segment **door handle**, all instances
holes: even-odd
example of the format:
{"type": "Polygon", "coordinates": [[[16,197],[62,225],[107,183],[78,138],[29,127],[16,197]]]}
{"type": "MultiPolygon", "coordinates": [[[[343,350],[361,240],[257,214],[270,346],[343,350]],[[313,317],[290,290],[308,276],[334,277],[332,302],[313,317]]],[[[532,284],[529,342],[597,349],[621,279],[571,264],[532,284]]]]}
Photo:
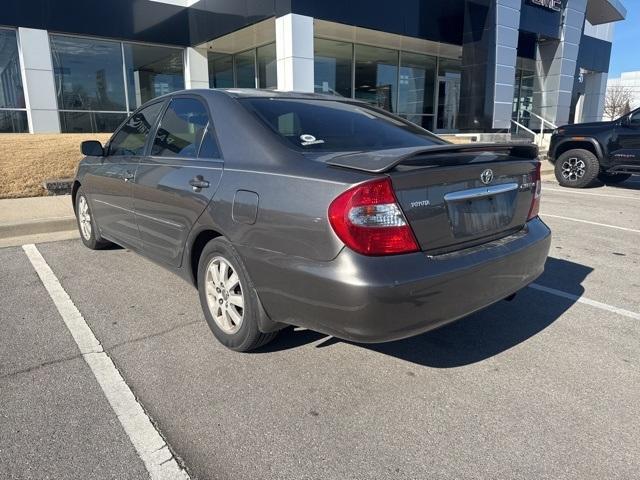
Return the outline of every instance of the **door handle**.
{"type": "Polygon", "coordinates": [[[202,176],[201,175],[197,175],[197,176],[190,180],[189,183],[193,188],[194,191],[198,191],[203,188],[207,188],[211,185],[208,181],[204,180],[202,176]]]}
{"type": "Polygon", "coordinates": [[[134,173],[130,170],[128,170],[123,174],[123,178],[125,182],[127,182],[134,179],[134,173]]]}

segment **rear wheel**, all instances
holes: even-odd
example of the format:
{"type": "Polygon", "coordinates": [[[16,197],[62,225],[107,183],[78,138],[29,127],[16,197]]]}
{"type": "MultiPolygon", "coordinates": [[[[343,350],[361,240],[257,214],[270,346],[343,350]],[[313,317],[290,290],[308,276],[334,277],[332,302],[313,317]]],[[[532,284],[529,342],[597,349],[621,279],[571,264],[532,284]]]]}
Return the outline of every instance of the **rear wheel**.
{"type": "Polygon", "coordinates": [[[619,174],[602,172],[598,176],[599,180],[606,184],[618,184],[623,182],[630,178],[632,174],[619,174]]]}
{"type": "Polygon", "coordinates": [[[600,172],[600,167],[598,159],[592,152],[582,149],[574,149],[566,152],[559,156],[555,165],[555,175],[560,185],[572,188],[584,188],[593,184],[600,172]]]}
{"type": "Polygon", "coordinates": [[[112,244],[111,243],[100,238],[94,217],[93,216],[89,203],[81,186],[77,191],[76,200],[76,210],[75,208],[76,217],[81,239],[85,246],[91,249],[96,250],[104,248],[112,244]]]}
{"type": "Polygon", "coordinates": [[[201,254],[198,270],[198,287],[200,300],[207,322],[215,337],[224,345],[233,350],[244,352],[256,349],[272,340],[278,333],[263,333],[258,329],[259,301],[257,295],[242,261],[230,242],[223,238],[216,238],[208,243],[201,254]]]}

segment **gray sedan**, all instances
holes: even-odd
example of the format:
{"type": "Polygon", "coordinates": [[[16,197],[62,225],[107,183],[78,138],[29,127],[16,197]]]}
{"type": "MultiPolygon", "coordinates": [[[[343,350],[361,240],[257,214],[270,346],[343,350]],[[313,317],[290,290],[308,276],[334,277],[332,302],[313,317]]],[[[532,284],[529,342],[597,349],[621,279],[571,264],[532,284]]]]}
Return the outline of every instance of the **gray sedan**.
{"type": "Polygon", "coordinates": [[[114,243],[138,252],[192,282],[198,289],[206,320],[217,339],[232,350],[247,351],[263,346],[287,325],[296,325],[357,342],[379,342],[403,338],[433,329],[513,295],[542,274],[550,243],[550,231],[539,218],[540,172],[536,146],[495,144],[453,145],[401,118],[362,102],[312,94],[280,93],[255,90],[189,90],[157,98],[133,113],[117,130],[105,147],[96,141],[83,142],[83,155],[73,186],[73,200],[83,243],[94,250],[114,243]]]}

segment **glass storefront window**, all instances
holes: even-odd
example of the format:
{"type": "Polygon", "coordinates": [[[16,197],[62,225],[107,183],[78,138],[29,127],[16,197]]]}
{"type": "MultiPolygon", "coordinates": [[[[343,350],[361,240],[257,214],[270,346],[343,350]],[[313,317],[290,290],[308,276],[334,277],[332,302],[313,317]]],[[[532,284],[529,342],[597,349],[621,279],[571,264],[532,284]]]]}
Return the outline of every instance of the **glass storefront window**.
{"type": "Polygon", "coordinates": [[[60,117],[61,131],[64,133],[92,133],[111,132],[115,131],[120,124],[125,120],[128,114],[124,112],[122,113],[104,113],[88,111],[84,112],[76,111],[74,112],[64,111],[59,112],[60,117]]]}
{"type": "Polygon", "coordinates": [[[234,85],[233,70],[233,55],[209,52],[208,53],[208,58],[209,80],[210,88],[232,88],[234,85]]]}
{"type": "Polygon", "coordinates": [[[16,31],[7,29],[0,29],[0,133],[23,133],[29,131],[25,102],[25,98],[21,74],[16,31]]]}
{"type": "Polygon", "coordinates": [[[236,76],[236,87],[241,88],[256,88],[255,52],[255,49],[234,55],[234,59],[236,76]]]}
{"type": "Polygon", "coordinates": [[[132,110],[154,98],[171,92],[184,89],[183,50],[174,48],[124,43],[125,62],[128,82],[129,105],[132,110]]]}
{"type": "Polygon", "coordinates": [[[398,51],[362,45],[355,45],[355,98],[360,99],[394,113],[396,104],[398,72],[398,51]]]}
{"type": "Polygon", "coordinates": [[[437,129],[441,131],[455,131],[457,127],[460,97],[461,79],[461,61],[449,59],[441,58],[439,62],[438,82],[439,80],[438,97],[437,129]]]}
{"type": "Polygon", "coordinates": [[[401,52],[400,70],[398,92],[398,110],[399,114],[424,128],[432,129],[433,125],[435,82],[437,59],[430,56],[406,52],[401,52]]]}
{"type": "Polygon", "coordinates": [[[518,58],[517,62],[514,87],[514,97],[512,115],[512,119],[528,128],[534,127],[539,128],[539,121],[532,122],[531,113],[533,109],[534,88],[535,76],[535,60],[524,58],[518,58]]]}
{"type": "Polygon", "coordinates": [[[111,132],[126,118],[128,113],[153,98],[184,88],[183,49],[153,45],[145,45],[51,34],[50,39],[62,132],[111,132]]]}
{"type": "Polygon", "coordinates": [[[347,97],[352,97],[352,66],[353,44],[349,43],[316,38],[314,41],[314,85],[316,93],[337,94],[347,97]]]}
{"type": "Polygon", "coordinates": [[[122,66],[121,44],[117,42],[70,37],[58,35],[51,35],[51,49],[58,100],[58,109],[63,110],[83,110],[126,111],[126,104],[122,66]]]}
{"type": "Polygon", "coordinates": [[[12,30],[8,30],[0,29],[0,108],[25,108],[25,100],[19,60],[16,32],[12,30]]]}
{"type": "Polygon", "coordinates": [[[25,133],[29,131],[27,116],[27,112],[18,110],[0,110],[0,133],[25,133]]]}
{"type": "Polygon", "coordinates": [[[256,52],[257,56],[259,88],[277,88],[277,73],[276,50],[275,42],[267,45],[257,48],[256,52]]]}

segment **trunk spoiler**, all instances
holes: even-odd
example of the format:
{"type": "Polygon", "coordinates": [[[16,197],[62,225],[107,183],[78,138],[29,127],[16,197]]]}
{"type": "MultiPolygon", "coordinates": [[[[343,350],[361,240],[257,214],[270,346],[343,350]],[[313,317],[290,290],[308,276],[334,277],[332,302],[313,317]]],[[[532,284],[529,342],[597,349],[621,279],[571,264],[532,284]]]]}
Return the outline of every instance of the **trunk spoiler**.
{"type": "Polygon", "coordinates": [[[389,149],[366,152],[359,152],[340,155],[326,160],[327,164],[334,166],[358,170],[373,173],[383,173],[408,160],[419,159],[424,159],[431,156],[450,155],[458,153],[505,153],[512,157],[531,160],[538,158],[538,147],[533,144],[508,144],[486,143],[474,143],[472,144],[457,144],[437,145],[425,147],[412,147],[389,149]]]}

